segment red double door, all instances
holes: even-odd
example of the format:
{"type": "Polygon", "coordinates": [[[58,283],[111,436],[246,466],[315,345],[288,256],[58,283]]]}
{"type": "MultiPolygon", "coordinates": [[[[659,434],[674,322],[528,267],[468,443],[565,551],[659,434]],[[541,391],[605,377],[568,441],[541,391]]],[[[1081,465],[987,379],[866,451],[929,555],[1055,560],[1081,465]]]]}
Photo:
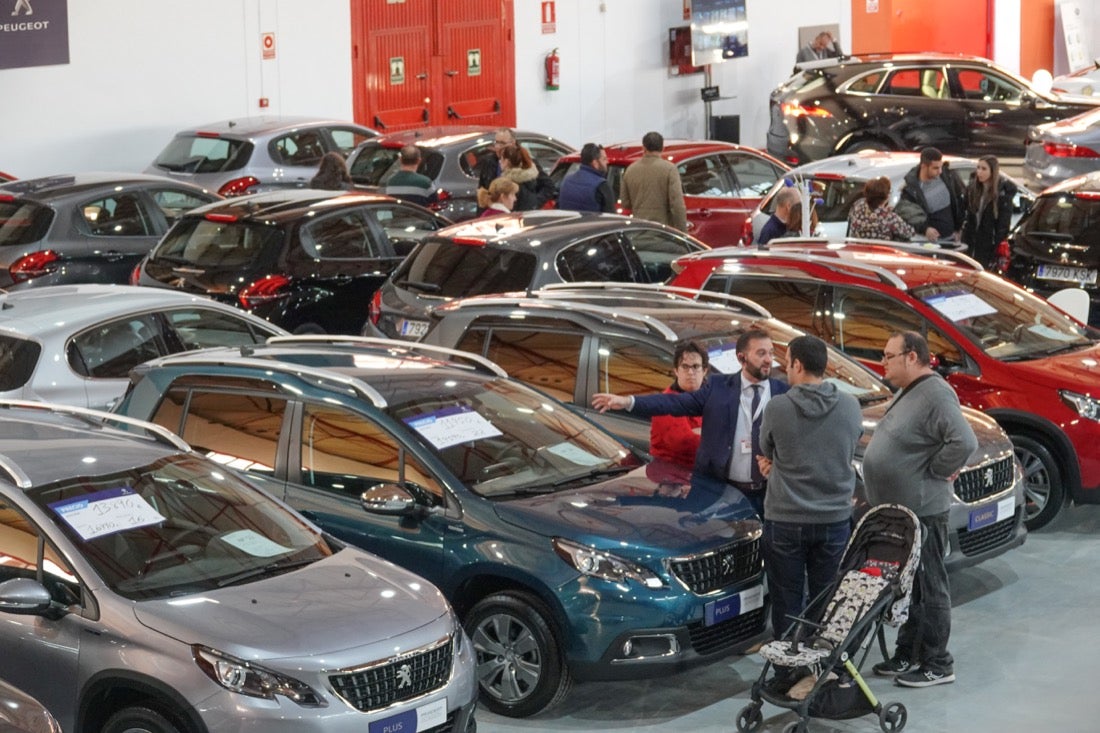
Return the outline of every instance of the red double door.
{"type": "Polygon", "coordinates": [[[439,124],[480,124],[512,126],[515,121],[513,8],[512,0],[351,0],[352,26],[353,97],[355,121],[386,132],[439,124]]]}

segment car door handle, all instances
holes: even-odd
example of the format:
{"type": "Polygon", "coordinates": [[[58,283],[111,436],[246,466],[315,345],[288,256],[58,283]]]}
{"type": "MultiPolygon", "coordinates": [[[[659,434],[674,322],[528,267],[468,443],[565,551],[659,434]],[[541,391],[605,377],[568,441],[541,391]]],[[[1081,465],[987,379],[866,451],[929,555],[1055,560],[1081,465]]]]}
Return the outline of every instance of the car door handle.
{"type": "Polygon", "coordinates": [[[904,115],[908,114],[907,108],[903,106],[898,106],[894,107],[888,107],[883,110],[885,114],[904,115]]]}
{"type": "Polygon", "coordinates": [[[708,218],[712,216],[713,212],[709,209],[703,208],[704,209],[699,209],[694,212],[697,217],[704,218],[708,218]]]}
{"type": "Polygon", "coordinates": [[[970,111],[967,115],[969,119],[987,120],[991,117],[988,111],[970,111]]]}
{"type": "Polygon", "coordinates": [[[126,254],[115,250],[109,250],[104,253],[104,259],[110,262],[116,262],[121,260],[125,258],[126,254]]]}

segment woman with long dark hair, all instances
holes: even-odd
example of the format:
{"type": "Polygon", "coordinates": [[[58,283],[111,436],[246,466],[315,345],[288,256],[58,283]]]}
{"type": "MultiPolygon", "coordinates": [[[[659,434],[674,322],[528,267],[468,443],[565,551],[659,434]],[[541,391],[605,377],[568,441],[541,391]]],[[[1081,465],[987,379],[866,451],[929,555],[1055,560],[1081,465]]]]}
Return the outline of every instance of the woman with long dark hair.
{"type": "Polygon", "coordinates": [[[962,241],[968,245],[970,255],[988,269],[994,266],[998,245],[1007,238],[1013,206],[1013,199],[1017,191],[1016,185],[1000,174],[998,159],[990,154],[979,157],[976,170],[970,180],[966,190],[967,211],[961,234],[962,241]]]}

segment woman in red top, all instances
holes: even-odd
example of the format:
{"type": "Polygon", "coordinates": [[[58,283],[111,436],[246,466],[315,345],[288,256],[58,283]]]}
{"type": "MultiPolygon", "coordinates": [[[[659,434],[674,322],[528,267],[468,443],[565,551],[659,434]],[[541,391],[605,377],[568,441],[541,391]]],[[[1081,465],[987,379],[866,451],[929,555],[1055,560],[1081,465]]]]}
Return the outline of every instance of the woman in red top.
{"type": "MultiPolygon", "coordinates": [[[[653,416],[651,420],[650,452],[654,457],[692,468],[695,462],[695,455],[700,443],[701,417],[653,416]]],[[[674,366],[675,382],[664,392],[694,392],[701,387],[706,376],[709,360],[706,350],[696,342],[684,342],[674,350],[674,366]]]]}

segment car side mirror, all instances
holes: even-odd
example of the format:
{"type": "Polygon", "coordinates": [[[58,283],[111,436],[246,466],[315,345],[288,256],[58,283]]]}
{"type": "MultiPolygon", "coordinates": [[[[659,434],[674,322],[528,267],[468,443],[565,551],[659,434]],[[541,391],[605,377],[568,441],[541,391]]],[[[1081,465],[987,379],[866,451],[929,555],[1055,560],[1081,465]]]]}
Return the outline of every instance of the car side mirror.
{"type": "Polygon", "coordinates": [[[0,583],[0,611],[21,615],[45,615],[51,611],[52,605],[50,593],[42,584],[35,580],[27,578],[16,578],[0,583]]]}
{"type": "Polygon", "coordinates": [[[387,516],[412,516],[421,513],[420,507],[412,490],[405,485],[389,482],[374,485],[360,495],[360,505],[366,512],[387,516]]]}

